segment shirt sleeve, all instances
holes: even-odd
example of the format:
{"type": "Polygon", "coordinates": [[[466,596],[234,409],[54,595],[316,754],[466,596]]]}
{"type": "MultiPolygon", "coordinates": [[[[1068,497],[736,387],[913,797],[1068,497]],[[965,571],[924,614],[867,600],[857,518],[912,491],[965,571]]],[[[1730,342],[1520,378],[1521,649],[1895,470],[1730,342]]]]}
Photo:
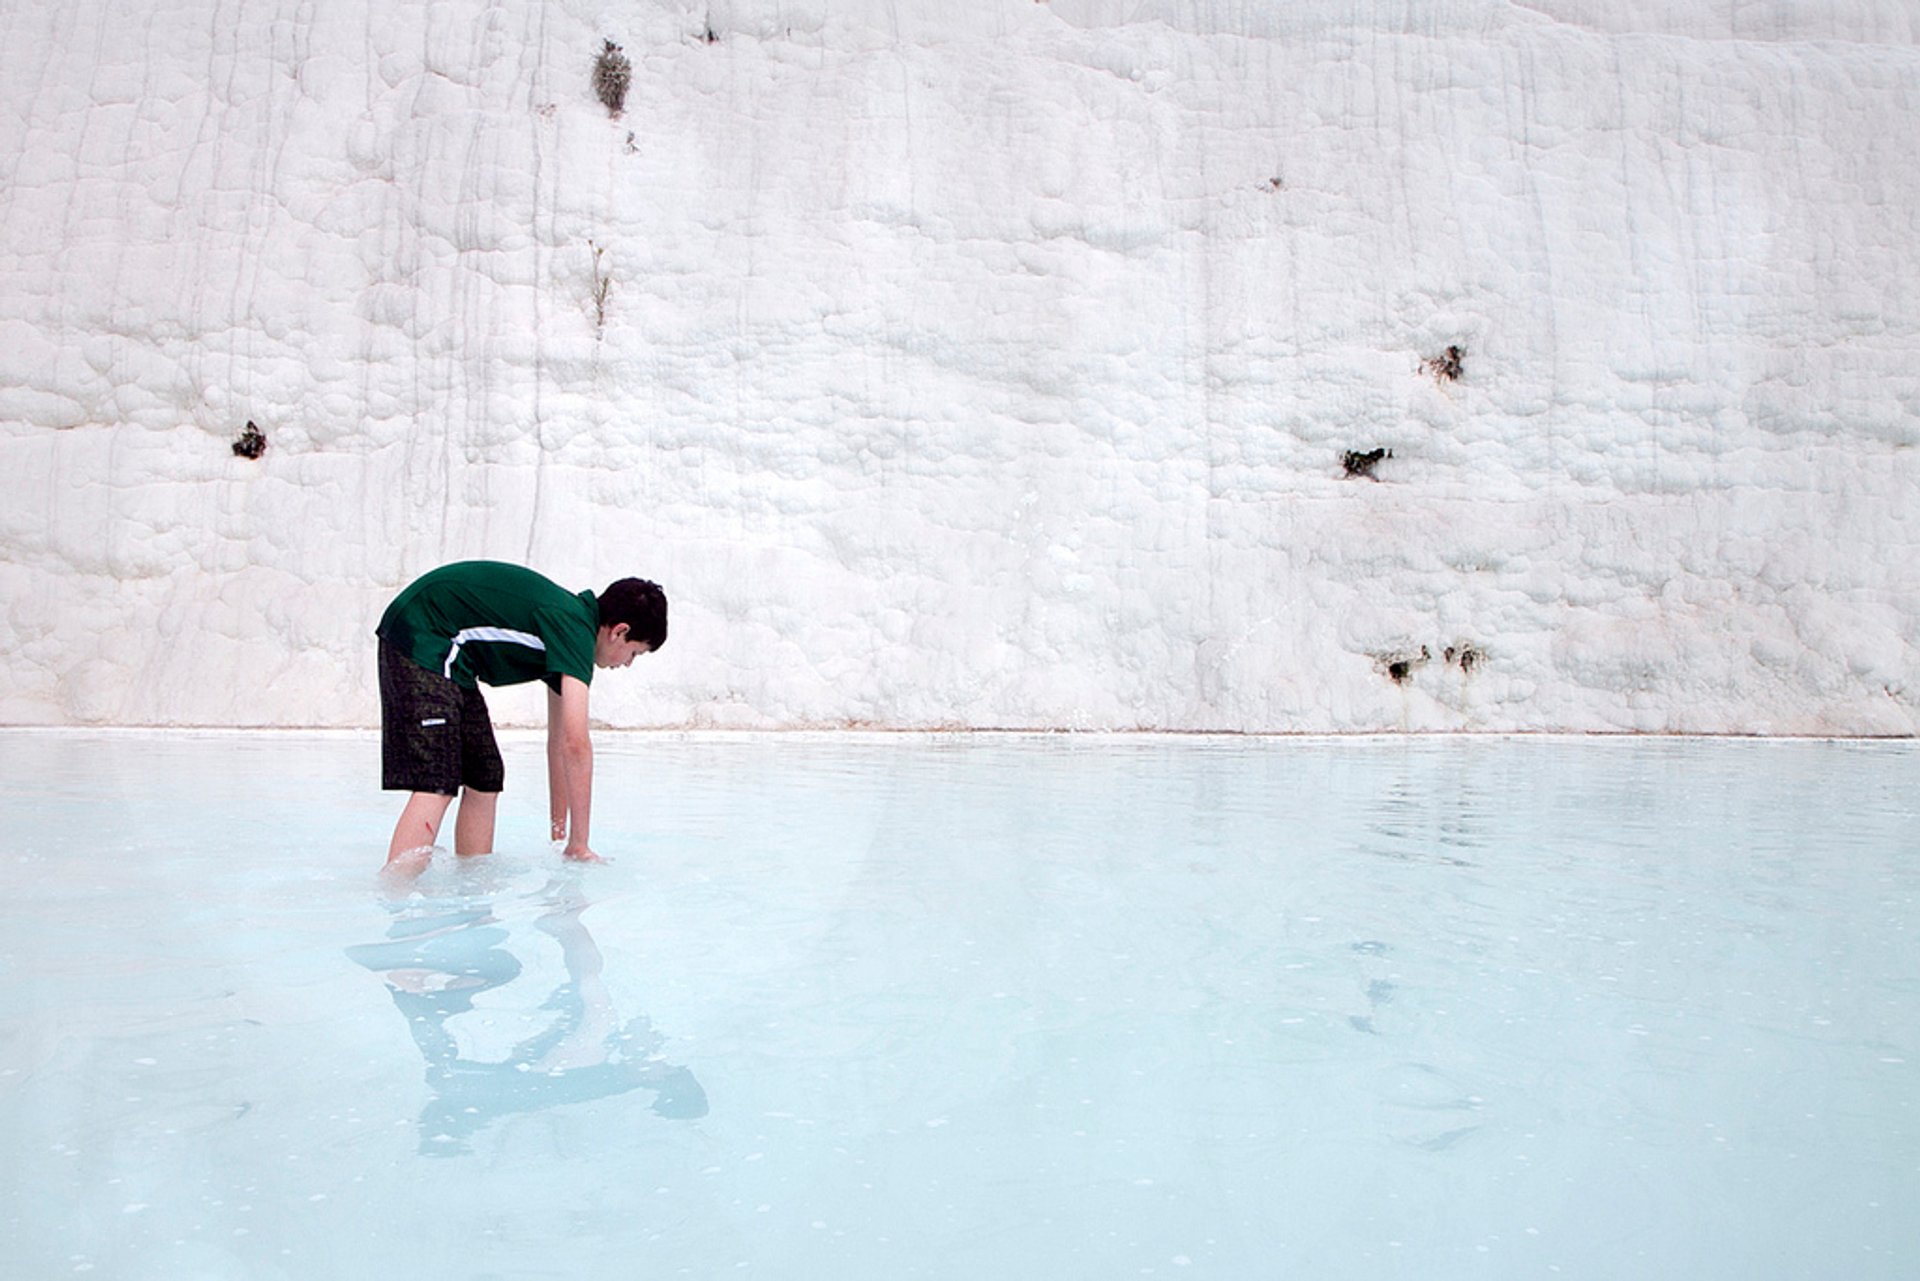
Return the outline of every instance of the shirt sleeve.
{"type": "Polygon", "coordinates": [[[546,672],[542,679],[554,691],[559,692],[561,675],[570,675],[590,685],[593,677],[593,637],[591,632],[584,631],[577,619],[569,619],[552,610],[541,610],[536,615],[537,625],[546,647],[546,672]]]}

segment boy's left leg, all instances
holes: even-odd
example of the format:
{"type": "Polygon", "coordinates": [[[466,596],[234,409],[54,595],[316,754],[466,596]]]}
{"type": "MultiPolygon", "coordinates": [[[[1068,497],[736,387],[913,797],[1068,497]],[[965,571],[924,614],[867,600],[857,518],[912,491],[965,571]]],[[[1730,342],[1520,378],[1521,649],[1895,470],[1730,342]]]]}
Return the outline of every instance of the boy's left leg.
{"type": "Polygon", "coordinates": [[[461,800],[455,823],[455,852],[462,857],[492,853],[497,803],[504,784],[504,769],[485,699],[477,688],[462,689],[460,714],[461,800]]]}
{"type": "Polygon", "coordinates": [[[492,852],[498,791],[482,792],[470,786],[463,789],[455,824],[455,853],[462,856],[486,854],[492,852]]]}

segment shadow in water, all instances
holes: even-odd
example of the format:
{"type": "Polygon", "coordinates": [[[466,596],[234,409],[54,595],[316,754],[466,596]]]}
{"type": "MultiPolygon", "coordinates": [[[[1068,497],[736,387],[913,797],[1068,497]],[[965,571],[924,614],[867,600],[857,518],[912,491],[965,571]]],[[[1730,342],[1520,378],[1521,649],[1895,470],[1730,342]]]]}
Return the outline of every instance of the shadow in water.
{"type": "Polygon", "coordinates": [[[658,1057],[665,1040],[644,1014],[622,1022],[601,979],[603,958],[580,918],[588,903],[577,880],[557,875],[531,900],[537,913],[531,927],[558,942],[566,975],[537,1006],[531,1001],[489,1001],[490,1012],[524,1020],[539,1030],[512,1045],[501,1058],[465,1053],[449,1022],[476,1011],[476,999],[514,984],[525,968],[509,946],[516,930],[494,913],[494,893],[411,899],[389,905],[393,916],[384,941],[346,948],[347,957],[381,976],[426,1063],[425,1080],[432,1094],[420,1117],[420,1150],[424,1155],[449,1156],[471,1152],[471,1139],[499,1118],[644,1090],[653,1092],[651,1111],[668,1119],[694,1119],[708,1113],[706,1093],[690,1071],[658,1057]]]}

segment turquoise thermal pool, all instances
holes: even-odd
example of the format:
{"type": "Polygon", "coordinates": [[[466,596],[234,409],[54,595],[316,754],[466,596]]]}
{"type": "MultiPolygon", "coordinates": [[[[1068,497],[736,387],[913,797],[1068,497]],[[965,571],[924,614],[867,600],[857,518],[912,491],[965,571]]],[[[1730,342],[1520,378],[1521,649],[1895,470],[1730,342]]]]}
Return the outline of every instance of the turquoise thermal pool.
{"type": "Polygon", "coordinates": [[[184,1277],[1373,1278],[1911,1278],[1920,1264],[1920,755],[1913,744],[1625,739],[1250,739],[1023,736],[605,736],[598,747],[595,842],[613,865],[566,866],[546,845],[539,739],[510,734],[498,854],[464,863],[444,854],[411,886],[376,875],[398,799],[380,794],[371,735],[2,732],[0,803],[0,1214],[12,1276],[184,1277]]]}

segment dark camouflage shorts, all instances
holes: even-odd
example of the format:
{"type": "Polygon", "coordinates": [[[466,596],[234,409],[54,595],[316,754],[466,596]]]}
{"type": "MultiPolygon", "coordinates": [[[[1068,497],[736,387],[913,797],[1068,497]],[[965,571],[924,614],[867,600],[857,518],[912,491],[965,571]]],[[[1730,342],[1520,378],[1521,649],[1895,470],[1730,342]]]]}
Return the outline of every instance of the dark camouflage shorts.
{"type": "Polygon", "coordinates": [[[485,701],[478,688],[469,688],[420,666],[384,639],[379,644],[379,684],[382,713],[383,789],[456,795],[463,786],[482,792],[500,792],[504,784],[504,768],[485,701]]]}

